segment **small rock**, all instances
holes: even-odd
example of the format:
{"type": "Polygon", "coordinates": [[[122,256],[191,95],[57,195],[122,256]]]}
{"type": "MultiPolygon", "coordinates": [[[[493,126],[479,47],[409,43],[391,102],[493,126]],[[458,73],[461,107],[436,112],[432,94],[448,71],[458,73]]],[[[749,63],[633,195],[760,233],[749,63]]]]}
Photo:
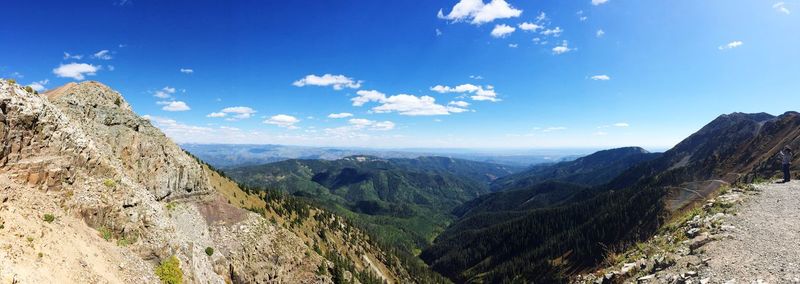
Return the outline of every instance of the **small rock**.
{"type": "Polygon", "coordinates": [[[690,238],[694,238],[700,231],[700,229],[698,228],[690,228],[690,229],[686,231],[686,236],[690,238]]]}
{"type": "Polygon", "coordinates": [[[621,269],[620,272],[620,274],[625,275],[627,275],[635,269],[636,265],[636,263],[625,263],[621,269]]]}
{"type": "Polygon", "coordinates": [[[655,279],[655,274],[651,274],[639,278],[636,280],[640,283],[648,283],[653,280],[655,279]]]}
{"type": "Polygon", "coordinates": [[[704,278],[699,281],[700,283],[701,284],[708,284],[710,282],[710,278],[704,278]]]}

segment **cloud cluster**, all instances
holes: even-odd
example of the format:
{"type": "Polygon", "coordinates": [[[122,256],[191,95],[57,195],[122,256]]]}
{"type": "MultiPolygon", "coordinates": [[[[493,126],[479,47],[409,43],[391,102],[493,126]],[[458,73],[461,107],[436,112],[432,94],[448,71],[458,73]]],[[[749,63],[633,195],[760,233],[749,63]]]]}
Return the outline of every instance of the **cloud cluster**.
{"type": "Polygon", "coordinates": [[[543,28],[544,27],[535,23],[525,22],[518,24],[518,26],[521,30],[526,31],[534,32],[538,30],[543,28]]]}
{"type": "Polygon", "coordinates": [[[78,55],[80,54],[73,55],[67,52],[64,52],[64,56],[63,59],[65,60],[70,59],[79,60],[83,58],[83,55],[78,55]]]}
{"type": "Polygon", "coordinates": [[[353,79],[343,75],[338,75],[326,74],[319,76],[312,74],[307,76],[294,82],[293,81],[293,85],[299,87],[303,87],[308,85],[315,86],[332,86],[336,90],[341,90],[345,87],[355,89],[360,88],[363,81],[357,81],[353,79]]]}
{"type": "Polygon", "coordinates": [[[418,97],[413,95],[405,94],[398,94],[386,98],[380,101],[381,105],[372,108],[372,111],[376,113],[390,113],[395,112],[401,115],[414,116],[447,115],[451,113],[463,112],[464,110],[460,108],[440,105],[435,102],[435,98],[428,96],[422,96],[418,97]]]}
{"type": "Polygon", "coordinates": [[[342,113],[332,113],[327,116],[328,118],[337,119],[351,117],[354,115],[351,113],[344,112],[342,113]]]}
{"type": "Polygon", "coordinates": [[[491,32],[491,36],[495,37],[496,38],[500,38],[508,36],[516,30],[516,28],[510,26],[505,24],[499,24],[501,25],[496,25],[491,32]]]}
{"type": "Polygon", "coordinates": [[[172,98],[172,93],[173,95],[176,91],[177,90],[173,87],[166,86],[160,90],[156,91],[154,94],[154,96],[158,98],[165,99],[172,98]]]}
{"type": "Polygon", "coordinates": [[[178,70],[182,73],[187,74],[191,74],[195,71],[193,69],[187,68],[181,68],[178,70]]]}
{"type": "Polygon", "coordinates": [[[390,121],[376,121],[365,119],[358,118],[348,119],[348,123],[355,129],[365,129],[381,131],[386,131],[391,130],[395,128],[395,124],[390,121]]]}
{"type": "Polygon", "coordinates": [[[601,5],[606,3],[610,0],[591,0],[591,4],[595,6],[601,5]]]}
{"type": "Polygon", "coordinates": [[[167,111],[174,112],[183,111],[187,111],[191,109],[185,102],[181,101],[176,101],[172,100],[174,101],[158,101],[157,104],[159,105],[163,105],[162,110],[167,111]]]}
{"type": "Polygon", "coordinates": [[[110,60],[112,59],[111,52],[108,50],[101,50],[91,56],[94,58],[104,60],[110,60]]]}
{"type": "Polygon", "coordinates": [[[603,75],[595,75],[590,77],[591,80],[600,81],[607,81],[611,79],[610,76],[602,74],[603,75]]]}
{"type": "Polygon", "coordinates": [[[470,98],[477,101],[486,101],[497,102],[501,100],[497,98],[497,94],[495,91],[493,86],[489,85],[485,87],[471,84],[463,84],[454,87],[439,85],[430,88],[430,90],[440,93],[456,93],[471,94],[470,98]]]}
{"type": "Polygon", "coordinates": [[[218,112],[213,112],[205,116],[207,117],[214,118],[225,118],[229,121],[234,121],[242,119],[246,119],[252,117],[257,111],[249,107],[243,106],[235,106],[233,107],[227,107],[223,109],[218,112]]]}
{"type": "Polygon", "coordinates": [[[85,79],[85,76],[94,76],[102,67],[84,63],[70,63],[68,64],[61,64],[56,68],[51,71],[58,77],[71,78],[77,80],[81,80],[85,79]]]}
{"type": "Polygon", "coordinates": [[[561,45],[552,48],[552,50],[553,54],[558,55],[572,51],[574,49],[572,49],[568,46],[568,42],[565,40],[563,40],[561,45]]]}
{"type": "Polygon", "coordinates": [[[491,22],[497,19],[514,18],[520,16],[523,11],[512,6],[504,0],[492,0],[487,4],[480,0],[461,0],[455,4],[449,13],[446,16],[440,8],[437,17],[441,19],[450,20],[454,22],[468,22],[475,25],[479,25],[491,22]]]}
{"type": "Polygon", "coordinates": [[[300,120],[293,116],[288,115],[284,114],[279,114],[271,117],[263,121],[263,123],[274,125],[285,128],[290,129],[297,129],[298,127],[294,125],[297,124],[300,120]]]}

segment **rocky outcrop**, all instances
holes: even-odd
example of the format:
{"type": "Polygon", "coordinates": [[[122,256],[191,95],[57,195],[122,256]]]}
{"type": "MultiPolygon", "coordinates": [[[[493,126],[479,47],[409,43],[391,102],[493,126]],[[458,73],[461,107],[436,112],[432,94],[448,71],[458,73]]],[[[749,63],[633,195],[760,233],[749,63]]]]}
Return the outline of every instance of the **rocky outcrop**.
{"type": "MultiPolygon", "coordinates": [[[[104,251],[92,257],[56,253],[60,263],[76,263],[83,269],[67,270],[48,279],[47,252],[39,252],[39,265],[26,263],[26,254],[0,254],[0,275],[14,275],[14,280],[25,282],[154,282],[153,268],[160,260],[175,255],[180,259],[185,281],[189,283],[222,283],[232,281],[251,283],[305,283],[330,281],[329,276],[316,276],[317,267],[324,261],[289,230],[272,225],[256,214],[229,205],[215,189],[202,165],[185,153],[147,120],[136,115],[119,93],[97,82],[71,83],[42,95],[27,92],[17,85],[0,79],[0,137],[3,147],[0,151],[0,187],[4,188],[0,218],[0,222],[15,232],[41,232],[42,214],[52,212],[60,218],[56,222],[74,225],[68,228],[55,228],[56,232],[82,241],[86,250],[104,251]],[[202,212],[211,202],[215,209],[235,217],[209,222],[202,212]],[[96,230],[103,238],[78,238],[88,230],[96,230]],[[218,248],[209,257],[205,248],[218,248]],[[89,227],[83,228],[75,220],[81,220],[89,227]],[[85,264],[86,258],[98,262],[85,264]],[[118,270],[93,267],[118,267],[118,270]]],[[[20,238],[4,232],[0,236],[0,245],[14,245],[20,238]]],[[[50,246],[44,244],[38,249],[45,250],[50,246]]]]}

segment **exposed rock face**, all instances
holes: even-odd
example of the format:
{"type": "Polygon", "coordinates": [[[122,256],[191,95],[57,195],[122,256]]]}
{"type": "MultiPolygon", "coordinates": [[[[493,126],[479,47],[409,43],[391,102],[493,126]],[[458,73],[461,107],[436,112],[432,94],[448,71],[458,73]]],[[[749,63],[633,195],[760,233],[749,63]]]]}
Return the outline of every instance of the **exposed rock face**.
{"type": "MultiPolygon", "coordinates": [[[[14,275],[14,279],[24,282],[157,282],[152,270],[159,260],[175,255],[180,259],[185,281],[192,283],[223,283],[231,280],[252,283],[295,283],[328,282],[330,277],[316,275],[317,266],[323,261],[290,231],[270,224],[258,215],[228,205],[215,190],[202,166],[185,153],[145,119],[137,116],[120,94],[97,82],[71,83],[42,95],[27,93],[17,85],[0,80],[0,137],[3,147],[0,151],[0,188],[4,188],[0,210],[0,223],[7,221],[6,228],[15,232],[34,232],[44,229],[40,215],[52,211],[68,226],[51,229],[57,242],[59,233],[66,239],[93,231],[81,225],[80,219],[89,227],[103,230],[107,239],[124,241],[124,245],[115,246],[96,237],[85,240],[86,250],[102,251],[90,260],[98,263],[81,263],[87,256],[52,253],[62,263],[75,263],[80,270],[66,270],[47,279],[48,270],[59,263],[48,263],[46,243],[42,245],[39,265],[25,265],[25,254],[0,254],[0,275],[14,275]],[[216,210],[236,213],[211,223],[200,211],[211,202],[216,210]],[[204,251],[206,247],[216,248],[216,252],[208,257],[204,251]],[[120,269],[100,269],[118,265],[120,269]]],[[[0,246],[13,246],[20,238],[2,231],[0,246]]]]}

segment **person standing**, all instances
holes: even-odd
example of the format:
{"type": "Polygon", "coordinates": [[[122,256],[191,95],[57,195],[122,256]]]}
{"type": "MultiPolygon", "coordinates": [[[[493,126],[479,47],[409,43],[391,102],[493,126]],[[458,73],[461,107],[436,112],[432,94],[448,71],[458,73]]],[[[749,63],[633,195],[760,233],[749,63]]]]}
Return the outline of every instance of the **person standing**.
{"type": "Polygon", "coordinates": [[[793,152],[789,146],[787,145],[784,149],[780,151],[780,155],[782,162],[782,169],[784,178],[783,181],[785,183],[790,181],[790,168],[793,155],[793,152]]]}

